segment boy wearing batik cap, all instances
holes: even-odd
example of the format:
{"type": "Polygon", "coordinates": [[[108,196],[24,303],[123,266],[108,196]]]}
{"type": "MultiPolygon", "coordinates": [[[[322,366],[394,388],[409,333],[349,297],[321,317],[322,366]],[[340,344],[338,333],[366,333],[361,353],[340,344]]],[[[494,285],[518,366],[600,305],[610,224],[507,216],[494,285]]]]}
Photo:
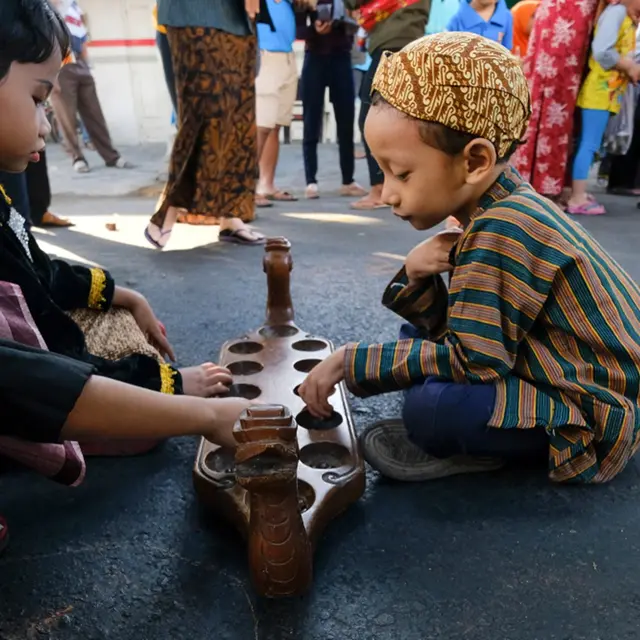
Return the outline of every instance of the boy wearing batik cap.
{"type": "Polygon", "coordinates": [[[314,416],[326,416],[331,413],[330,392],[343,378],[355,394],[364,396],[405,389],[403,421],[373,425],[362,437],[365,458],[382,473],[398,479],[417,480],[495,468],[506,462],[547,459],[550,479],[560,482],[606,482],[620,472],[638,449],[640,420],[640,289],[584,229],[532,189],[507,162],[525,133],[530,113],[529,91],[519,61],[499,45],[474,34],[448,33],[425,37],[384,58],[373,82],[372,104],[364,133],[384,173],[384,197],[396,215],[420,231],[432,228],[453,215],[462,227],[437,234],[414,248],[384,294],[383,303],[408,321],[398,341],[381,344],[354,343],[343,346],[311,372],[299,391],[314,416]],[[448,291],[440,274],[451,273],[448,291]]]}

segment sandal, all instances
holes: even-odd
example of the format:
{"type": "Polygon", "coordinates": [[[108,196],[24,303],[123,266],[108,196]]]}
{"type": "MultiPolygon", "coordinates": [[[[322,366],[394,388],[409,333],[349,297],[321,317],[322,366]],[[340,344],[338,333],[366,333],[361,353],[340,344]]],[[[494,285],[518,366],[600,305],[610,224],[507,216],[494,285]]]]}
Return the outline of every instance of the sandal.
{"type": "Polygon", "coordinates": [[[387,208],[390,206],[380,201],[369,200],[365,198],[355,202],[350,205],[350,208],[363,211],[380,209],[387,208]]]}
{"type": "Polygon", "coordinates": [[[272,193],[258,194],[268,201],[291,202],[298,201],[298,198],[289,192],[285,190],[278,190],[272,193]]]}
{"type": "Polygon", "coordinates": [[[2,516],[0,516],[0,555],[4,551],[9,541],[9,530],[5,518],[2,516]]]}
{"type": "Polygon", "coordinates": [[[305,197],[308,199],[317,199],[320,197],[319,194],[318,185],[315,183],[309,183],[305,190],[305,197]]]}
{"type": "Polygon", "coordinates": [[[573,215],[603,215],[607,212],[603,205],[592,199],[591,199],[581,205],[570,205],[569,203],[565,209],[566,213],[573,215]]]}
{"type": "Polygon", "coordinates": [[[265,237],[248,228],[242,228],[233,230],[229,229],[221,230],[219,233],[219,241],[224,242],[252,246],[257,245],[261,245],[265,243],[265,237]]]}
{"type": "Polygon", "coordinates": [[[268,208],[273,207],[273,203],[270,201],[269,197],[263,194],[257,194],[256,192],[254,202],[255,206],[259,208],[268,208]]]}
{"type": "Polygon", "coordinates": [[[482,458],[463,455],[459,455],[444,459],[436,458],[423,451],[410,440],[402,420],[383,420],[372,425],[364,430],[359,438],[365,460],[376,470],[386,477],[397,480],[411,482],[432,480],[459,474],[497,470],[503,466],[503,461],[495,458],[482,458]]]}
{"type": "Polygon", "coordinates": [[[166,246],[170,238],[171,233],[172,229],[165,230],[159,229],[156,224],[150,223],[147,227],[144,232],[145,239],[155,248],[159,250],[163,250],[166,246]],[[157,229],[159,234],[157,238],[154,238],[151,233],[151,231],[153,228],[157,229]]]}

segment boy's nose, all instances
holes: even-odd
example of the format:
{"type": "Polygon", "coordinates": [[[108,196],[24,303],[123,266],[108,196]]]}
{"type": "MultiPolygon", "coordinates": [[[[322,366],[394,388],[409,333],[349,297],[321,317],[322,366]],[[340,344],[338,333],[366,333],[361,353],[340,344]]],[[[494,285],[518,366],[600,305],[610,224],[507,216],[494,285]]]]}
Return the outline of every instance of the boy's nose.
{"type": "Polygon", "coordinates": [[[43,140],[47,138],[51,131],[51,125],[46,115],[45,109],[42,108],[38,110],[39,112],[39,116],[38,129],[39,135],[43,140]]]}
{"type": "Polygon", "coordinates": [[[400,203],[400,199],[399,197],[390,186],[390,181],[385,179],[382,188],[381,198],[382,202],[393,207],[394,206],[398,206],[400,203]]]}

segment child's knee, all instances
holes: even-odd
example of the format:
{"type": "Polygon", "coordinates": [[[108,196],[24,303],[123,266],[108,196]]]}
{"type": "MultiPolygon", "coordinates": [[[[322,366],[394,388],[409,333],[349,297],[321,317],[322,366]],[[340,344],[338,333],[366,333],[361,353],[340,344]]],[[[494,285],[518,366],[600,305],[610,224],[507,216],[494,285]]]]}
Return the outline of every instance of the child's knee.
{"type": "Polygon", "coordinates": [[[405,394],[402,416],[409,439],[416,445],[433,456],[443,458],[454,454],[446,443],[447,438],[443,431],[443,425],[439,417],[438,406],[439,396],[442,390],[439,385],[431,382],[426,382],[422,385],[417,385],[408,390],[405,394]]]}

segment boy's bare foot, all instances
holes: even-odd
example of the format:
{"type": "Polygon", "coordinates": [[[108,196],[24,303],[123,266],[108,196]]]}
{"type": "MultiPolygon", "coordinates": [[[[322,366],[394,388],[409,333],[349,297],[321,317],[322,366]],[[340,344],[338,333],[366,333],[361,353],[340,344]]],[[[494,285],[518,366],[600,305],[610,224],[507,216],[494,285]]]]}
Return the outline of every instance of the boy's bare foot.
{"type": "Polygon", "coordinates": [[[232,382],[232,377],[229,371],[225,368],[212,363],[204,363],[202,365],[180,369],[180,373],[182,377],[183,391],[185,395],[207,398],[226,393],[232,382]]]}

